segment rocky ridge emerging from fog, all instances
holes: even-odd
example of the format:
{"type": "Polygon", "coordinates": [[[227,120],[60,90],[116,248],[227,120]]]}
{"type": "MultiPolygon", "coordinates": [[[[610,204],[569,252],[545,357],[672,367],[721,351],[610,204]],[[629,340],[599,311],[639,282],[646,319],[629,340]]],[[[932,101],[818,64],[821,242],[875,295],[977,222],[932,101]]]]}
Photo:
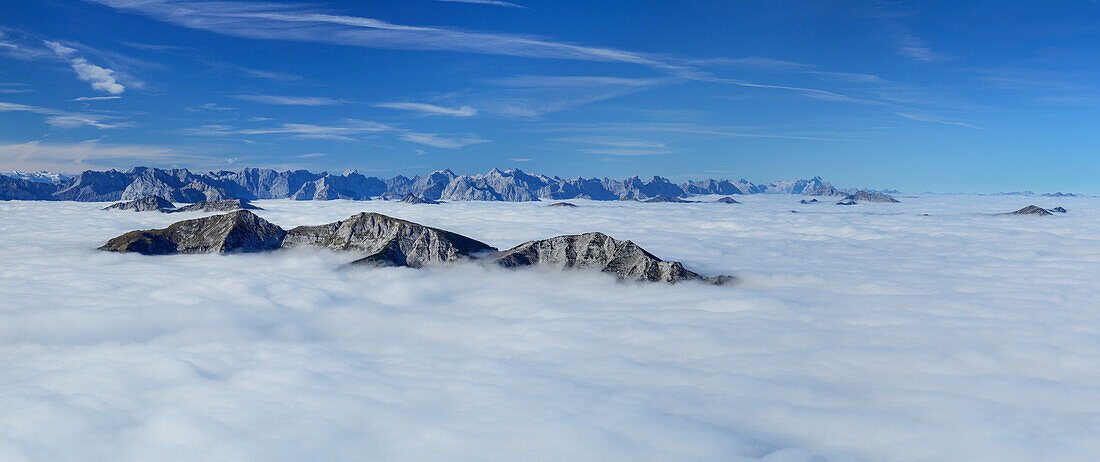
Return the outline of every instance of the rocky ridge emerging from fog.
{"type": "Polygon", "coordinates": [[[630,241],[620,241],[597,231],[580,235],[568,235],[527,242],[499,254],[493,259],[498,265],[509,268],[540,265],[563,269],[570,268],[596,270],[614,275],[623,280],[663,282],[673,283],[683,281],[698,280],[721,284],[729,281],[729,277],[706,278],[685,269],[680,263],[663,261],[630,241]]]}
{"type": "Polygon", "coordinates": [[[805,194],[817,191],[840,191],[818,177],[757,184],[742,180],[715,180],[693,181],[677,184],[658,176],[645,180],[636,176],[620,180],[605,178],[579,178],[567,179],[527,173],[517,169],[503,171],[494,169],[487,173],[475,175],[458,175],[450,170],[441,170],[424,176],[406,177],[400,175],[389,179],[365,176],[352,170],[338,174],[247,168],[239,171],[193,172],[186,169],[166,169],[138,167],[125,171],[87,171],[54,184],[0,177],[0,200],[126,201],[156,196],[178,203],[240,199],[249,200],[271,199],[322,200],[342,199],[367,200],[376,198],[399,199],[411,195],[429,201],[449,200],[520,201],[580,199],[613,200],[628,198],[644,200],[660,197],[682,197],[690,195],[805,194]]]}
{"type": "Polygon", "coordinates": [[[359,213],[344,220],[322,225],[296,227],[289,231],[283,245],[289,247],[305,245],[321,247],[339,251],[354,251],[366,254],[363,258],[356,260],[353,264],[373,264],[385,266],[405,266],[419,268],[427,264],[449,263],[462,258],[470,258],[480,254],[498,250],[485,243],[451,232],[418,224],[376,213],[359,213]]]}
{"type": "Polygon", "coordinates": [[[135,200],[119,202],[104,208],[101,210],[122,210],[143,212],[156,211],[164,213],[187,212],[224,212],[238,210],[262,210],[261,208],[251,204],[249,201],[241,199],[206,201],[201,201],[188,205],[176,208],[173,203],[159,196],[154,195],[135,200]]]}
{"type": "Polygon", "coordinates": [[[177,222],[163,229],[142,230],[130,232],[109,240],[100,250],[120,252],[133,252],[150,255],[249,252],[258,252],[280,248],[286,235],[286,231],[246,210],[242,210],[230,213],[177,222]]]}
{"type": "Polygon", "coordinates": [[[1060,213],[1066,213],[1065,209],[1061,207],[1057,207],[1054,209],[1049,210],[1033,205],[1029,205],[1013,212],[1002,213],[998,215],[1022,215],[1045,216],[1052,216],[1055,212],[1060,213]]]}
{"type": "Polygon", "coordinates": [[[171,212],[221,212],[237,210],[261,210],[263,209],[252,204],[247,200],[241,199],[233,199],[229,200],[201,201],[172,210],[171,212]]]}
{"type": "Polygon", "coordinates": [[[887,203],[898,203],[899,201],[887,194],[879,192],[873,192],[862,190],[849,195],[844,198],[844,201],[853,202],[887,203]]]}
{"type": "Polygon", "coordinates": [[[732,282],[733,278],[725,276],[707,278],[685,269],[680,263],[663,261],[630,241],[620,241],[600,233],[556,237],[528,242],[502,252],[487,244],[459,234],[375,213],[360,213],[340,221],[316,226],[300,226],[287,231],[244,209],[226,214],[181,221],[162,229],[133,231],[111,239],[100,250],[156,255],[202,253],[258,252],[303,246],[310,246],[363,255],[351,265],[394,266],[419,268],[465,260],[477,261],[510,268],[540,265],[563,269],[595,270],[614,275],[621,280],[655,282],[702,281],[717,284],[732,282]]]}
{"type": "Polygon", "coordinates": [[[154,195],[132,201],[120,202],[113,204],[102,209],[103,210],[117,210],[143,212],[150,211],[168,212],[175,208],[174,204],[159,196],[154,195]]]}

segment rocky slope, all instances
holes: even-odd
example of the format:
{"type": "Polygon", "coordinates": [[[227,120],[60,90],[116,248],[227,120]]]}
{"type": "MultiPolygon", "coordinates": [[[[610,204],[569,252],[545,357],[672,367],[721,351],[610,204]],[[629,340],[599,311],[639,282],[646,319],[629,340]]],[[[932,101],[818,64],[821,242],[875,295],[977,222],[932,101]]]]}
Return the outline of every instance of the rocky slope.
{"type": "Polygon", "coordinates": [[[451,232],[418,224],[376,213],[360,213],[341,221],[317,226],[299,226],[288,231],[283,246],[290,247],[305,245],[316,246],[341,251],[355,251],[368,254],[363,258],[352,263],[358,264],[376,264],[388,266],[406,266],[418,268],[428,264],[447,263],[497,250],[482,242],[451,232]]]}
{"type": "Polygon", "coordinates": [[[718,283],[730,282],[729,277],[706,278],[685,269],[680,263],[663,261],[630,241],[620,241],[598,232],[579,235],[559,236],[547,239],[526,242],[499,254],[492,260],[498,265],[510,268],[541,265],[562,269],[570,268],[595,270],[611,274],[622,280],[672,283],[693,280],[702,280],[718,283]]]}
{"type": "Polygon", "coordinates": [[[130,232],[112,239],[102,246],[100,250],[120,252],[133,252],[150,255],[209,253],[255,252],[279,249],[286,235],[286,231],[246,210],[242,210],[231,213],[177,222],[166,228],[130,232]]]}
{"type": "Polygon", "coordinates": [[[154,195],[143,198],[130,201],[120,202],[111,205],[101,210],[119,210],[145,212],[146,211],[154,211],[167,212],[172,211],[175,207],[173,203],[159,196],[154,195]]]}

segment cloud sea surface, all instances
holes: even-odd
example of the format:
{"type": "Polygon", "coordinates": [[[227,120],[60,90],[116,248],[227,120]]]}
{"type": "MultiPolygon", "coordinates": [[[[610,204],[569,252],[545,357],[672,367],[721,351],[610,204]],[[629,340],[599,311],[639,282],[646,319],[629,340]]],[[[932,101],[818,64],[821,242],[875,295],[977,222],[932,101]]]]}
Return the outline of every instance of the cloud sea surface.
{"type": "Polygon", "coordinates": [[[544,203],[459,202],[430,207],[379,201],[258,201],[261,216],[286,228],[334,221],[360,211],[375,211],[458,232],[504,248],[535,238],[600,230],[707,275],[734,274],[742,280],[738,287],[617,283],[605,274],[507,271],[471,265],[427,269],[339,269],[351,256],[306,249],[267,254],[148,257],[95,251],[106,239],[130,230],[161,226],[199,214],[104,212],[97,203],[3,202],[0,214],[0,461],[275,460],[564,460],[967,461],[1093,460],[1100,447],[1100,199],[951,195],[898,196],[902,204],[800,205],[798,196],[738,196],[742,204],[653,204],[577,201],[579,208],[547,208],[544,203]],[[1043,218],[991,216],[1030,204],[1069,208],[1069,214],[1043,218]]]}

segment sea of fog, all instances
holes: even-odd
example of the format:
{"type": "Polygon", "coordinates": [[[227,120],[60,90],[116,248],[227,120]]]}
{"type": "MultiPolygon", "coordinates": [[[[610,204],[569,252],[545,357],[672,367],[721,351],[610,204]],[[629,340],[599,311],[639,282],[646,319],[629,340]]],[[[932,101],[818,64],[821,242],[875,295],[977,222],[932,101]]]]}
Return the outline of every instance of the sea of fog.
{"type": "Polygon", "coordinates": [[[503,248],[531,239],[595,230],[633,241],[659,256],[706,275],[731,274],[741,279],[735,287],[620,283],[600,273],[492,269],[470,264],[419,270],[403,268],[340,268],[354,256],[309,249],[250,255],[143,256],[95,251],[110,237],[199,215],[99,211],[100,203],[0,202],[0,461],[289,461],[316,460],[395,461],[1085,461],[1100,455],[1100,198],[945,195],[898,196],[902,204],[800,205],[801,196],[738,196],[743,204],[658,204],[576,201],[578,208],[550,208],[544,203],[461,202],[432,206],[396,203],[259,201],[261,216],[284,227],[335,221],[360,211],[374,211],[455,231],[503,248]],[[993,216],[1031,204],[1066,207],[1070,213],[1051,217],[993,216]]]}

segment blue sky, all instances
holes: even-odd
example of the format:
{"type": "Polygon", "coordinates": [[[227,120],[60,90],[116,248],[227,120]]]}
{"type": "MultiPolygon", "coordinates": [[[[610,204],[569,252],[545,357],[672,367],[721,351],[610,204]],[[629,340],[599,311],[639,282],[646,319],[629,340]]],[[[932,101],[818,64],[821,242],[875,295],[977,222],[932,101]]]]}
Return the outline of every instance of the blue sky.
{"type": "Polygon", "coordinates": [[[662,175],[676,179],[723,177],[761,181],[818,174],[840,186],[889,187],[912,191],[1071,191],[1099,193],[1100,3],[1089,1],[1039,2],[821,2],[480,0],[441,0],[280,2],[135,0],[0,1],[0,168],[71,171],[140,165],[230,170],[246,166],[338,171],[352,168],[375,176],[411,175],[447,167],[465,173],[512,167],[558,176],[662,175]]]}

